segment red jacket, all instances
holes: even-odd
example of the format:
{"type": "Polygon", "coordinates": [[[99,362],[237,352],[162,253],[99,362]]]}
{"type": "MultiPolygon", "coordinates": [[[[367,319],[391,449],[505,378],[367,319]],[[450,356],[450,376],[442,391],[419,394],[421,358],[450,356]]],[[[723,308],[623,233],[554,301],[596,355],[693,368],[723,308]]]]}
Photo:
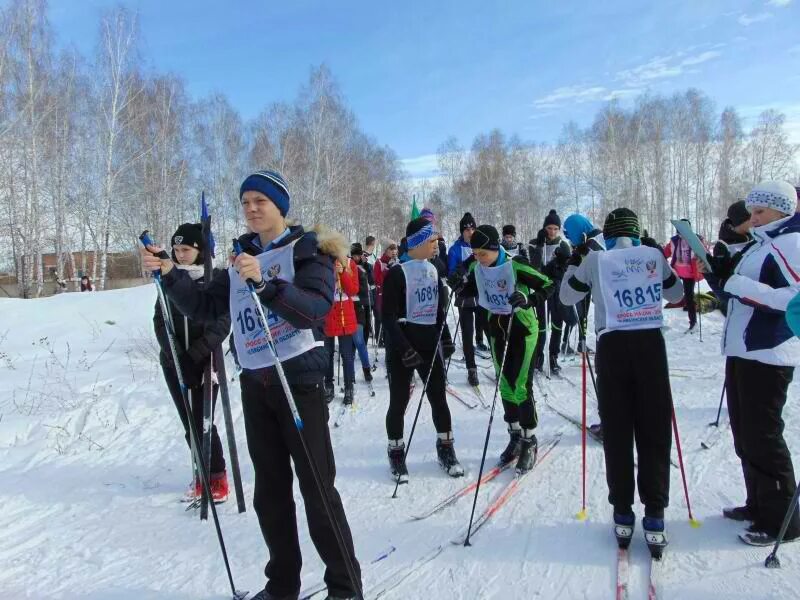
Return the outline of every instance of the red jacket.
{"type": "MultiPolygon", "coordinates": [[[[670,264],[673,268],[678,276],[683,279],[692,279],[695,281],[701,281],[704,277],[698,266],[699,259],[695,256],[688,243],[677,235],[672,237],[669,243],[664,249],[665,258],[671,259],[670,264]]],[[[705,243],[701,236],[700,240],[705,243]]]]}
{"type": "Polygon", "coordinates": [[[349,265],[341,274],[335,273],[336,281],[336,286],[333,305],[325,319],[324,332],[326,336],[331,337],[346,336],[354,334],[357,329],[357,322],[354,303],[350,296],[357,296],[359,291],[358,268],[353,260],[349,258],[349,265]]]}

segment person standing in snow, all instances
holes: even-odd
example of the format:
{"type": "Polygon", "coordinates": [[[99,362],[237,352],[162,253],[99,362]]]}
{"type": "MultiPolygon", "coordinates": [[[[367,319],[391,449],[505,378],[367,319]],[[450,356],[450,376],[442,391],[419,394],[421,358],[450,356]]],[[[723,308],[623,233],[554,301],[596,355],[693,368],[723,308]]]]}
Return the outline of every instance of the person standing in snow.
{"type": "Polygon", "coordinates": [[[390,400],[386,418],[389,460],[392,477],[400,483],[407,481],[408,473],[405,461],[404,420],[413,374],[417,372],[423,382],[428,381],[426,392],[432,411],[432,418],[437,434],[436,449],[440,466],[452,477],[461,477],[465,472],[456,457],[450,410],[447,403],[444,362],[456,351],[446,321],[446,307],[443,302],[442,284],[435,267],[430,261],[436,251],[438,237],[432,223],[423,218],[417,218],[407,224],[405,241],[408,249],[401,257],[401,264],[389,271],[385,281],[382,311],[384,325],[388,334],[386,348],[390,387],[390,400]]]}
{"type": "MultiPolygon", "coordinates": [[[[689,245],[681,236],[676,234],[671,239],[665,250],[665,256],[671,259],[671,265],[683,282],[685,309],[688,313],[689,321],[689,331],[693,330],[697,322],[697,312],[694,294],[696,282],[702,280],[703,276],[698,266],[699,262],[689,245]]],[[[681,219],[681,221],[691,224],[688,219],[681,219]]],[[[702,242],[702,237],[698,236],[702,242]]]]}
{"type": "Polygon", "coordinates": [[[372,267],[378,259],[376,252],[376,238],[371,235],[367,235],[365,239],[364,252],[366,258],[366,262],[372,267]]]}
{"type": "Polygon", "coordinates": [[[376,289],[374,309],[376,335],[378,347],[384,347],[385,343],[385,329],[382,323],[383,285],[390,268],[398,263],[398,247],[397,243],[391,240],[386,240],[383,244],[384,250],[380,258],[374,265],[373,270],[373,275],[376,289]]]}
{"type": "Polygon", "coordinates": [[[355,380],[354,361],[354,335],[357,331],[358,325],[353,298],[358,298],[359,286],[358,268],[353,260],[346,256],[343,239],[337,235],[337,258],[334,264],[335,278],[334,302],[325,320],[324,330],[326,338],[325,345],[328,352],[328,365],[325,380],[325,400],[330,403],[335,397],[334,376],[334,344],[338,339],[338,360],[342,361],[344,377],[344,405],[351,405],[354,400],[354,384],[355,380]]]}
{"type": "Polygon", "coordinates": [[[549,349],[550,371],[557,374],[561,369],[558,363],[564,322],[564,309],[559,299],[558,289],[566,269],[566,265],[571,253],[570,244],[561,237],[561,219],[555,210],[550,210],[536,239],[529,242],[530,263],[533,268],[549,277],[554,283],[555,292],[545,301],[541,301],[535,308],[538,318],[539,332],[534,360],[535,369],[542,372],[544,365],[544,348],[546,337],[546,322],[550,321],[550,334],[549,349]]]}
{"type": "Polygon", "coordinates": [[[361,575],[343,505],[335,484],[335,463],[328,426],[328,411],[322,385],[328,357],[324,345],[323,323],[333,303],[335,280],[333,264],[337,253],[328,233],[305,231],[301,225],[286,226],[286,216],[290,207],[289,187],[276,171],[260,171],[247,176],[240,188],[240,202],[250,232],[238,238],[243,252],[237,256],[231,268],[220,273],[202,290],[186,272],[174,268],[174,262],[154,256],[162,249],[152,246],[141,252],[144,269],[162,271],[162,284],[166,293],[182,313],[197,321],[212,322],[230,313],[239,363],[244,368],[240,377],[247,442],[255,473],[254,506],[270,556],[265,571],[267,585],[251,600],[272,600],[297,597],[300,590],[301,557],[293,492],[293,478],[296,473],[304,503],[311,540],[326,566],[325,579],[330,600],[354,599],[361,575]],[[309,455],[304,449],[275,366],[275,359],[266,346],[245,281],[252,280],[261,303],[265,307],[288,384],[303,422],[303,432],[309,455]],[[317,486],[308,456],[313,458],[325,492],[317,486]],[[332,518],[342,533],[344,548],[339,548],[332,518]],[[359,580],[353,581],[347,573],[349,560],[359,580]],[[332,513],[331,518],[326,511],[322,493],[326,494],[332,513]]]}
{"type": "Polygon", "coordinates": [[[635,213],[627,208],[618,208],[609,213],[602,230],[607,251],[582,254],[576,246],[561,286],[561,301],[573,306],[591,291],[594,298],[597,345],[596,360],[599,408],[604,432],[604,451],[610,503],[613,507],[615,530],[620,547],[628,547],[635,525],[633,506],[636,474],[633,454],[634,442],[637,448],[639,496],[646,509],[642,524],[652,555],[659,558],[667,542],[664,524],[664,513],[669,501],[672,401],[666,350],[661,328],[663,323],[662,300],[678,301],[683,293],[681,283],[667,261],[660,246],[651,238],[640,238],[639,220],[635,213]]]}
{"type": "Polygon", "coordinates": [[[360,243],[356,242],[350,246],[350,257],[357,269],[359,285],[358,294],[352,297],[354,303],[357,325],[357,329],[353,336],[354,344],[359,357],[365,382],[369,383],[373,381],[371,365],[367,345],[367,339],[370,331],[372,294],[374,287],[372,275],[372,269],[367,261],[367,256],[360,243]]]}
{"type": "MultiPolygon", "coordinates": [[[[462,289],[460,293],[456,293],[455,302],[458,311],[464,357],[468,374],[468,384],[472,386],[479,386],[479,380],[475,358],[475,348],[482,352],[488,352],[488,348],[483,342],[483,335],[485,330],[488,316],[486,311],[478,303],[476,297],[468,294],[462,289]]],[[[466,212],[460,222],[461,235],[448,250],[448,277],[463,277],[466,273],[465,261],[472,256],[472,249],[470,245],[470,239],[477,225],[471,214],[466,212]]]]}
{"type": "Polygon", "coordinates": [[[536,461],[537,441],[534,432],[538,422],[532,387],[533,375],[533,356],[539,329],[533,307],[537,300],[545,300],[554,290],[552,281],[531,267],[525,257],[509,255],[501,246],[497,230],[492,225],[480,225],[469,240],[475,257],[467,262],[468,274],[465,280],[459,281],[453,276],[452,285],[456,288],[463,284],[467,294],[473,294],[489,313],[489,341],[491,346],[495,375],[500,378],[500,392],[510,440],[499,459],[500,465],[516,461],[516,470],[519,475],[530,470],[536,461]],[[508,352],[504,363],[503,358],[506,347],[508,352]]]}
{"type": "MultiPolygon", "coordinates": [[[[750,231],[750,214],[743,199],[731,204],[727,211],[727,216],[720,226],[717,245],[722,243],[723,247],[715,246],[714,255],[722,255],[728,253],[732,258],[753,240],[750,231]]],[[[715,294],[719,301],[719,307],[723,315],[727,315],[728,297],[723,294],[715,294]]]]}
{"type": "Polygon", "coordinates": [[[516,234],[516,227],[512,224],[507,224],[502,227],[502,239],[501,244],[506,253],[511,257],[520,256],[526,259],[529,258],[524,244],[517,241],[516,234]]]}
{"type": "MultiPolygon", "coordinates": [[[[796,487],[791,454],[783,436],[784,424],[782,414],[795,367],[800,363],[800,341],[792,333],[785,319],[787,307],[800,290],[800,215],[796,214],[797,196],[794,186],[782,181],[764,181],[755,186],[746,198],[754,240],[735,256],[724,252],[708,258],[713,270],[706,276],[713,289],[728,296],[728,309],[722,340],[722,349],[726,359],[725,375],[728,407],[735,451],[741,462],[747,498],[743,506],[723,508],[723,517],[739,521],[748,521],[752,524],[738,536],[747,544],[761,546],[773,544],[796,487]]],[[[800,539],[800,515],[795,511],[783,541],[800,539]]]]}
{"type": "MultiPolygon", "coordinates": [[[[203,384],[204,370],[215,348],[223,343],[230,330],[230,316],[226,313],[214,321],[203,323],[191,320],[181,313],[173,301],[168,300],[167,306],[175,332],[179,366],[191,403],[191,417],[198,432],[203,432],[203,384]]],[[[184,223],[180,225],[171,237],[172,259],[176,268],[186,273],[198,286],[204,286],[203,254],[205,249],[201,224],[184,223]]],[[[160,346],[159,359],[166,384],[183,425],[186,442],[190,444],[189,421],[190,415],[186,414],[183,397],[168,339],[167,329],[159,302],[156,302],[153,322],[156,338],[160,346]]],[[[212,423],[211,436],[210,485],[212,498],[215,503],[226,502],[229,490],[222,445],[216,426],[212,423]]],[[[202,496],[202,481],[196,473],[184,499],[190,502],[202,496]]],[[[219,384],[213,383],[213,407],[216,403],[219,384]]]]}

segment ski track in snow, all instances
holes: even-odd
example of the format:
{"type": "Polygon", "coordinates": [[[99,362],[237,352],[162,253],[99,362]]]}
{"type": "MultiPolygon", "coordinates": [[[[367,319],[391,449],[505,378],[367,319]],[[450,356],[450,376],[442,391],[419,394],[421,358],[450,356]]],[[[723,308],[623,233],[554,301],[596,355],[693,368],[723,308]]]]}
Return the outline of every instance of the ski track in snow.
{"type": "MultiPolygon", "coordinates": [[[[0,299],[0,526],[0,599],[185,600],[229,598],[229,589],[211,520],[205,524],[178,502],[190,478],[189,456],[176,413],[161,376],[151,322],[156,290],[147,287],[88,294],[69,294],[38,300],[0,299]]],[[[465,549],[449,542],[467,526],[472,494],[424,521],[412,522],[410,518],[477,476],[489,411],[480,407],[470,410],[451,399],[457,453],[466,471],[465,479],[449,480],[436,464],[435,435],[425,401],[408,458],[410,481],[393,501],[387,466],[384,421],[388,390],[381,350],[372,399],[358,374],[356,404],[331,431],[337,462],[337,486],[343,497],[363,570],[367,598],[387,579],[403,581],[381,597],[430,599],[613,598],[616,558],[601,445],[587,437],[587,521],[575,518],[581,507],[581,432],[539,402],[539,440],[564,432],[560,443],[465,549]],[[367,564],[392,544],[398,549],[376,565],[367,564]],[[441,546],[438,556],[409,570],[417,560],[441,546]]],[[[746,547],[737,540],[738,525],[721,519],[720,507],[744,501],[741,473],[727,428],[711,450],[699,448],[718,407],[724,361],[719,354],[722,315],[703,315],[703,334],[684,335],[688,320],[681,310],[668,310],[665,333],[692,508],[703,527],[693,530],[688,522],[679,469],[671,469],[671,505],[666,516],[670,541],[663,576],[663,598],[680,600],[792,598],[800,583],[800,543],[781,548],[782,570],[766,570],[762,563],[769,550],[746,547]]],[[[237,382],[229,383],[248,512],[239,516],[233,496],[218,508],[237,588],[260,590],[267,554],[252,506],[252,470],[247,452],[237,382]]],[[[554,406],[580,419],[580,360],[563,360],[565,380],[542,381],[554,406]]],[[[631,549],[630,598],[646,598],[649,563],[639,521],[631,549]]],[[[300,540],[304,553],[303,588],[319,583],[324,570],[308,537],[301,499],[296,488],[300,540]]],[[[786,438],[796,457],[800,454],[796,383],[785,408],[786,438]]],[[[493,464],[507,439],[499,401],[486,464],[493,464]]],[[[512,475],[508,471],[481,488],[476,516],[512,475]]],[[[464,364],[452,362],[449,382],[471,399],[464,364]]],[[[406,415],[407,438],[422,386],[418,384],[406,415]]],[[[589,379],[588,422],[596,421],[596,402],[589,379]]],[[[493,387],[484,379],[482,389],[488,403],[492,400],[493,387]]],[[[225,437],[220,410],[215,422],[225,437]]],[[[330,412],[338,414],[339,394],[330,412]]]]}

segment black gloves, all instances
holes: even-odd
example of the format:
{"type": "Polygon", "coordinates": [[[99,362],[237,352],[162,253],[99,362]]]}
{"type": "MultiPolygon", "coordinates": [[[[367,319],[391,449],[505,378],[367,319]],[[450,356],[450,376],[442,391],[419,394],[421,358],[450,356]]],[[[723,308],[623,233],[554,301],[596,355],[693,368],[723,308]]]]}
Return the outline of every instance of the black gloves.
{"type": "Polygon", "coordinates": [[[573,249],[572,253],[567,261],[567,266],[573,266],[578,267],[582,262],[583,257],[588,253],[588,247],[584,244],[582,244],[577,246],[573,249]],[[587,252],[581,252],[583,248],[587,252]]]}
{"type": "Polygon", "coordinates": [[[559,244],[554,253],[554,259],[561,268],[565,268],[566,265],[570,256],[570,250],[566,244],[559,244]]]}
{"type": "Polygon", "coordinates": [[[456,351],[456,347],[452,340],[442,340],[442,350],[443,356],[445,360],[449,359],[456,351]]]}
{"type": "Polygon", "coordinates": [[[403,355],[401,359],[404,366],[409,369],[418,367],[423,364],[423,359],[413,348],[409,348],[403,355]]]}
{"type": "Polygon", "coordinates": [[[508,298],[509,303],[513,308],[514,312],[525,309],[530,307],[530,303],[528,297],[517,289],[508,298]]]}
{"type": "Polygon", "coordinates": [[[712,273],[706,273],[707,280],[718,288],[723,289],[727,281],[733,273],[740,257],[742,253],[738,253],[736,257],[731,257],[728,247],[723,242],[718,242],[714,247],[713,252],[713,256],[707,254],[706,257],[712,268],[712,273]]]}
{"type": "Polygon", "coordinates": [[[452,290],[456,294],[461,291],[467,282],[467,278],[465,274],[461,269],[458,269],[447,277],[447,284],[452,290]]]}
{"type": "Polygon", "coordinates": [[[544,229],[540,229],[538,233],[537,234],[536,241],[536,245],[540,247],[545,245],[547,237],[546,238],[546,233],[544,229]]]}
{"type": "Polygon", "coordinates": [[[664,256],[664,250],[662,246],[653,238],[646,235],[642,237],[641,236],[640,241],[641,245],[651,247],[657,249],[664,256]]]}
{"type": "Polygon", "coordinates": [[[198,365],[194,361],[185,351],[179,355],[178,360],[184,385],[188,388],[193,388],[199,386],[202,381],[202,369],[198,369],[198,365]]]}

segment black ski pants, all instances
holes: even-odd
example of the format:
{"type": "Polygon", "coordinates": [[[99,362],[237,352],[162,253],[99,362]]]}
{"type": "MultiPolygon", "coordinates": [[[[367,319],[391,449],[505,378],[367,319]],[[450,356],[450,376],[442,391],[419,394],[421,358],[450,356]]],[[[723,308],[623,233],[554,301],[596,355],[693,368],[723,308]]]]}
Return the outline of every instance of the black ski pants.
{"type": "Polygon", "coordinates": [[[693,278],[681,278],[683,283],[685,304],[685,308],[688,313],[690,326],[695,326],[697,318],[695,298],[695,287],[696,283],[693,278]]]}
{"type": "MultiPolygon", "coordinates": [[[[269,551],[269,561],[266,566],[267,591],[278,598],[299,593],[302,561],[296,521],[296,509],[293,494],[293,475],[297,476],[303,500],[311,539],[326,568],[324,579],[331,597],[350,597],[355,595],[346,567],[346,561],[339,548],[331,521],[325,509],[322,498],[281,385],[265,385],[262,372],[245,370],[240,377],[247,442],[255,473],[254,507],[269,551]]],[[[350,529],[341,499],[335,485],[335,464],[328,426],[328,408],[323,396],[322,383],[291,384],[291,390],[303,423],[304,440],[317,467],[335,518],[341,530],[346,548],[360,577],[360,568],[356,561],[350,529]]]]}
{"type": "MultiPolygon", "coordinates": [[[[544,362],[544,347],[547,336],[547,323],[549,323],[550,334],[549,343],[549,356],[557,358],[560,352],[560,348],[564,324],[563,315],[557,293],[557,292],[546,300],[541,300],[537,302],[535,309],[538,321],[539,330],[536,348],[534,355],[534,364],[539,369],[543,368],[544,362]],[[548,314],[545,320],[545,310],[548,314]]],[[[553,283],[557,291],[560,284],[560,280],[553,283]]]]}
{"type": "Polygon", "coordinates": [[[647,329],[628,331],[608,331],[598,338],[596,360],[599,410],[602,422],[609,500],[618,514],[630,514],[634,500],[634,442],[638,457],[638,490],[647,516],[662,518],[669,501],[672,401],[665,344],[660,329],[647,329]]]}
{"type": "MultiPolygon", "coordinates": [[[[793,378],[794,368],[770,365],[757,361],[730,356],[726,362],[726,380],[727,402],[735,451],[741,462],[747,496],[746,503],[756,514],[755,524],[757,528],[773,536],[777,535],[796,488],[796,483],[791,455],[783,436],[784,424],[781,414],[787,398],[788,387],[793,378]]],[[[795,510],[786,535],[789,539],[800,534],[800,517],[795,510]]]]}
{"type": "MultiPolygon", "coordinates": [[[[413,369],[406,367],[403,363],[400,356],[393,352],[387,354],[387,366],[389,374],[390,390],[390,399],[386,417],[386,428],[388,439],[393,440],[403,439],[404,427],[404,418],[410,399],[410,387],[414,372],[418,373],[424,385],[433,361],[433,367],[427,387],[426,394],[431,407],[433,423],[438,434],[452,431],[452,421],[445,390],[446,386],[441,354],[437,352],[434,360],[434,352],[423,352],[419,352],[424,364],[413,369]]],[[[415,399],[423,391],[418,385],[415,389],[415,399]]]]}
{"type": "MultiPolygon", "coordinates": [[[[174,366],[162,362],[161,365],[167,386],[184,428],[186,443],[190,446],[189,418],[185,410],[181,389],[174,366]]],[[[196,431],[202,442],[203,432],[203,388],[201,383],[187,390],[191,401],[190,407],[196,431]]],[[[215,474],[224,472],[226,467],[221,440],[212,419],[211,440],[211,456],[210,467],[211,473],[215,474]]],[[[219,385],[213,385],[212,414],[214,414],[219,385]]],[[[197,369],[202,373],[203,365],[197,365],[197,369]]],[[[198,373],[195,379],[202,379],[202,375],[198,373]]]]}
{"type": "Polygon", "coordinates": [[[467,368],[476,368],[475,355],[475,343],[483,343],[484,335],[488,328],[488,311],[481,307],[459,307],[458,309],[461,331],[462,345],[467,368]]]}

